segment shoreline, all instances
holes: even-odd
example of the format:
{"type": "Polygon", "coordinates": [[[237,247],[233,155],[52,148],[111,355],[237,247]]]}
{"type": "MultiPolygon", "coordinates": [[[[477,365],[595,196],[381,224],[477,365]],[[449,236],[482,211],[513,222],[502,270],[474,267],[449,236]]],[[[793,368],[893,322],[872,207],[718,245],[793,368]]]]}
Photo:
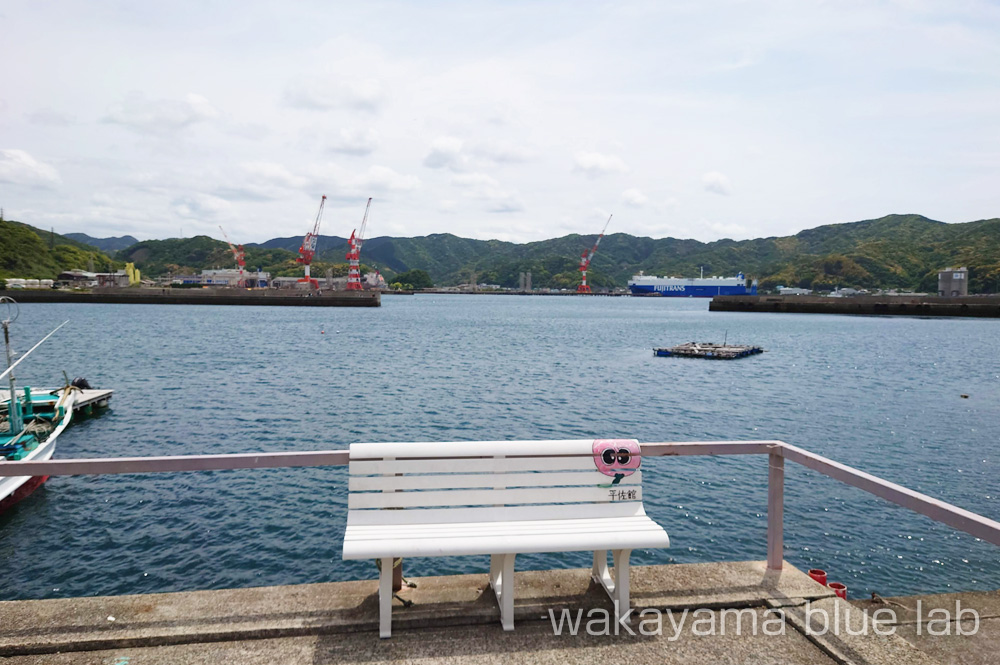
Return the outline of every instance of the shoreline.
{"type": "Polygon", "coordinates": [[[377,291],[345,292],[329,292],[317,294],[290,294],[271,291],[249,291],[234,289],[181,289],[159,288],[139,289],[117,288],[101,288],[86,292],[43,290],[12,290],[0,291],[0,295],[13,298],[20,303],[74,303],[99,304],[207,305],[331,307],[381,307],[381,293],[377,291]]]}

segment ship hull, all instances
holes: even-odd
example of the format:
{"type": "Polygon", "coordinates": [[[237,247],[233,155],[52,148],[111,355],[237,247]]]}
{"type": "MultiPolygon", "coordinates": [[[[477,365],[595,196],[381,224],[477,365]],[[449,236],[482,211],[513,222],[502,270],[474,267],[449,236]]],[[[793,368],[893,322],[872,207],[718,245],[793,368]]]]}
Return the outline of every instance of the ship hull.
{"type": "MultiPolygon", "coordinates": [[[[63,414],[57,425],[41,443],[25,457],[22,461],[46,461],[52,458],[55,452],[58,437],[71,421],[74,409],[75,395],[72,391],[67,390],[57,403],[63,414]]],[[[0,477],[0,514],[28,496],[49,478],[46,476],[15,476],[11,477],[0,477]]],[[[19,461],[8,460],[3,462],[4,466],[17,465],[19,461]]]]}
{"type": "Polygon", "coordinates": [[[756,285],[749,289],[743,285],[708,285],[686,284],[637,284],[629,283],[629,289],[633,295],[661,296],[666,297],[695,297],[710,298],[722,295],[756,295],[756,285]]]}

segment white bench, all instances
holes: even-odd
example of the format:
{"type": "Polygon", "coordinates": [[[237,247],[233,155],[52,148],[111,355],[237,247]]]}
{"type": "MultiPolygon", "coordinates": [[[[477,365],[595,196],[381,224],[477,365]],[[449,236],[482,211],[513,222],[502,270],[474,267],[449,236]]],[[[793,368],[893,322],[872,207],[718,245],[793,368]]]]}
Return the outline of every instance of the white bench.
{"type": "Polygon", "coordinates": [[[666,531],[645,515],[642,499],[639,446],[635,440],[575,440],[563,441],[458,442],[448,443],[371,443],[350,445],[348,518],[343,547],[344,560],[380,559],[379,597],[381,638],[391,635],[392,568],[394,558],[491,554],[489,579],[498,601],[503,629],[513,631],[514,563],[516,553],[594,551],[593,575],[615,603],[619,616],[629,611],[629,558],[632,549],[670,546],[666,531]],[[613,551],[613,572],[608,571],[607,550],[613,551]]]}

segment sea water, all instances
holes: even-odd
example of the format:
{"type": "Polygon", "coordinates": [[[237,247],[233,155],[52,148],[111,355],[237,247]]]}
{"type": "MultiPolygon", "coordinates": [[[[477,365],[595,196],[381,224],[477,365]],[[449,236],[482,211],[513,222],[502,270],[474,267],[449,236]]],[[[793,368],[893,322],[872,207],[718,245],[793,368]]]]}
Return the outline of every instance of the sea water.
{"type": "MultiPolygon", "coordinates": [[[[339,449],[360,441],[446,441],[623,437],[645,442],[780,439],[995,519],[1000,519],[1000,321],[709,312],[703,299],[421,295],[385,297],[380,309],[56,304],[24,304],[12,333],[21,352],[64,319],[72,322],[22,364],[21,384],[60,385],[63,371],[116,391],[108,412],[76,423],[59,438],[57,458],[206,454],[339,449]],[[722,339],[763,346],[768,353],[730,362],[653,357],[653,347],[722,339]]],[[[0,599],[123,594],[375,578],[373,562],[340,560],[346,513],[346,467],[54,478],[0,519],[0,599]]],[[[801,569],[821,567],[857,596],[1000,588],[1000,549],[788,462],[786,469],[785,557],[801,569]]],[[[644,488],[646,510],[671,535],[671,549],[633,552],[635,565],[763,559],[766,554],[766,456],[647,458],[644,488]]],[[[407,559],[407,576],[487,571],[485,557],[407,559]]],[[[590,566],[588,553],[519,555],[517,569],[590,566]]]]}

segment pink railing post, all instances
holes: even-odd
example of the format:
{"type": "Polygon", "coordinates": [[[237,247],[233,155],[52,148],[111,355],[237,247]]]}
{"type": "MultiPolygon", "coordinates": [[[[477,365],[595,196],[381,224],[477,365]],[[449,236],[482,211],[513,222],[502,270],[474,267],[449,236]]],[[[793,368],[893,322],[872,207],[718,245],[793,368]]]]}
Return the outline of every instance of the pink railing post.
{"type": "Polygon", "coordinates": [[[768,570],[781,570],[783,561],[783,500],[784,478],[784,458],[780,453],[780,448],[769,453],[768,496],[768,507],[767,516],[768,520],[767,537],[768,544],[767,565],[768,570]]]}

